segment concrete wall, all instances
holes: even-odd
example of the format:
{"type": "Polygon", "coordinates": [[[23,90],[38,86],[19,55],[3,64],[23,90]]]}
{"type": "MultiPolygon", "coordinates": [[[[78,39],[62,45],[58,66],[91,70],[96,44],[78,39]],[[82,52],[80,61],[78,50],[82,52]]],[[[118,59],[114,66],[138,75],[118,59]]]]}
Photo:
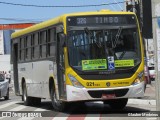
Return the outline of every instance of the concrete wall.
{"type": "Polygon", "coordinates": [[[6,72],[10,71],[11,68],[10,63],[10,55],[0,55],[0,71],[5,71],[6,72]]]}

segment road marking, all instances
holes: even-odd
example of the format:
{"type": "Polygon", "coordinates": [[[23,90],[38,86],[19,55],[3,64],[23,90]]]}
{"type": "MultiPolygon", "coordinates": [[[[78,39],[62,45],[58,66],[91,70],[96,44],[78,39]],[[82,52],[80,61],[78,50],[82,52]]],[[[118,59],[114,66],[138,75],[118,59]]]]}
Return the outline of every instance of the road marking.
{"type": "Polygon", "coordinates": [[[99,120],[100,118],[100,114],[87,114],[84,120],[99,120]]]}
{"type": "Polygon", "coordinates": [[[67,120],[68,117],[55,117],[51,120],[67,120]]]}
{"type": "Polygon", "coordinates": [[[59,113],[51,120],[67,120],[67,119],[70,114],[63,113],[59,113]]]}
{"type": "Polygon", "coordinates": [[[7,107],[13,104],[18,103],[18,101],[13,101],[15,102],[10,102],[0,106],[0,109],[7,107]]]}
{"type": "Polygon", "coordinates": [[[148,120],[157,120],[157,118],[145,118],[148,120]]]}
{"type": "Polygon", "coordinates": [[[68,118],[65,120],[84,120],[86,116],[86,114],[77,114],[73,115],[75,114],[70,114],[68,118]]]}
{"type": "Polygon", "coordinates": [[[40,108],[38,108],[33,111],[50,111],[45,109],[40,108]]]}
{"type": "Polygon", "coordinates": [[[28,106],[20,105],[19,106],[9,110],[7,111],[19,111],[27,107],[28,106]]]}
{"type": "MultiPolygon", "coordinates": [[[[19,105],[19,106],[9,110],[7,111],[11,113],[9,114],[13,114],[9,111],[19,111],[27,107],[23,105],[19,105]]],[[[0,119],[7,118],[5,117],[1,117],[0,119]]]]}

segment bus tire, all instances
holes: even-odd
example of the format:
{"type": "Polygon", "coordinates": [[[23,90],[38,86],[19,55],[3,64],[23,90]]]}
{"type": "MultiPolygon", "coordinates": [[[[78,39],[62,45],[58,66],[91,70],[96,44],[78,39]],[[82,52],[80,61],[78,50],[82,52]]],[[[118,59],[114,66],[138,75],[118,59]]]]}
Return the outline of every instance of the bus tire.
{"type": "Polygon", "coordinates": [[[50,92],[51,96],[52,105],[53,107],[56,111],[60,111],[60,112],[64,111],[66,107],[66,103],[61,101],[57,100],[56,96],[55,89],[56,88],[52,87],[50,92]]]}
{"type": "Polygon", "coordinates": [[[124,109],[128,101],[128,98],[120,98],[122,99],[117,99],[109,100],[108,102],[109,106],[113,109],[115,109],[119,110],[124,109]]]}
{"type": "Polygon", "coordinates": [[[23,86],[23,87],[22,91],[23,89],[22,94],[22,98],[24,101],[24,105],[28,106],[31,105],[32,101],[32,97],[28,97],[27,92],[26,83],[24,81],[23,86]]]}
{"type": "Polygon", "coordinates": [[[8,88],[6,96],[4,96],[4,98],[5,100],[9,100],[9,88],[8,88]]]}

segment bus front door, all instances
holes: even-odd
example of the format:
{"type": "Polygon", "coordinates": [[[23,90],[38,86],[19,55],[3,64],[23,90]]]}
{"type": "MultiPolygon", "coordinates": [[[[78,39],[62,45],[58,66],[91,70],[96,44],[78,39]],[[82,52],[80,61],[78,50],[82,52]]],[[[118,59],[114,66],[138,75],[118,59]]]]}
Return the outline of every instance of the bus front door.
{"type": "Polygon", "coordinates": [[[12,46],[13,44],[12,49],[12,55],[13,59],[12,57],[13,61],[13,74],[14,84],[15,90],[15,94],[18,95],[20,94],[19,87],[18,74],[18,43],[13,43],[12,46]]]}
{"type": "Polygon", "coordinates": [[[65,64],[64,60],[65,62],[64,53],[64,46],[63,48],[62,43],[64,40],[63,33],[58,33],[57,36],[57,75],[58,83],[59,97],[61,99],[66,99],[66,92],[65,87],[66,89],[65,84],[66,86],[65,81],[65,64]]]}

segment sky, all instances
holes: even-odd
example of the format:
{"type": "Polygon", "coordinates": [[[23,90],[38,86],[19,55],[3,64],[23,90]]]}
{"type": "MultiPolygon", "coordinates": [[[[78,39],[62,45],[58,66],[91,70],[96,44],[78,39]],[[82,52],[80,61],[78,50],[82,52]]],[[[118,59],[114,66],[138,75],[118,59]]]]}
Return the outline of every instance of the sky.
{"type": "Polygon", "coordinates": [[[115,11],[119,11],[123,9],[124,9],[124,3],[112,5],[99,6],[87,7],[46,7],[34,7],[22,6],[14,5],[2,4],[1,2],[4,2],[18,4],[30,5],[47,6],[71,6],[76,5],[74,6],[81,5],[91,5],[106,4],[111,3],[122,2],[125,0],[0,0],[0,20],[0,24],[6,24],[19,23],[23,23],[38,22],[50,19],[63,14],[68,13],[78,12],[85,11],[97,11],[103,9],[109,9],[115,11]],[[17,19],[15,20],[9,20],[11,19],[17,19]]]}

